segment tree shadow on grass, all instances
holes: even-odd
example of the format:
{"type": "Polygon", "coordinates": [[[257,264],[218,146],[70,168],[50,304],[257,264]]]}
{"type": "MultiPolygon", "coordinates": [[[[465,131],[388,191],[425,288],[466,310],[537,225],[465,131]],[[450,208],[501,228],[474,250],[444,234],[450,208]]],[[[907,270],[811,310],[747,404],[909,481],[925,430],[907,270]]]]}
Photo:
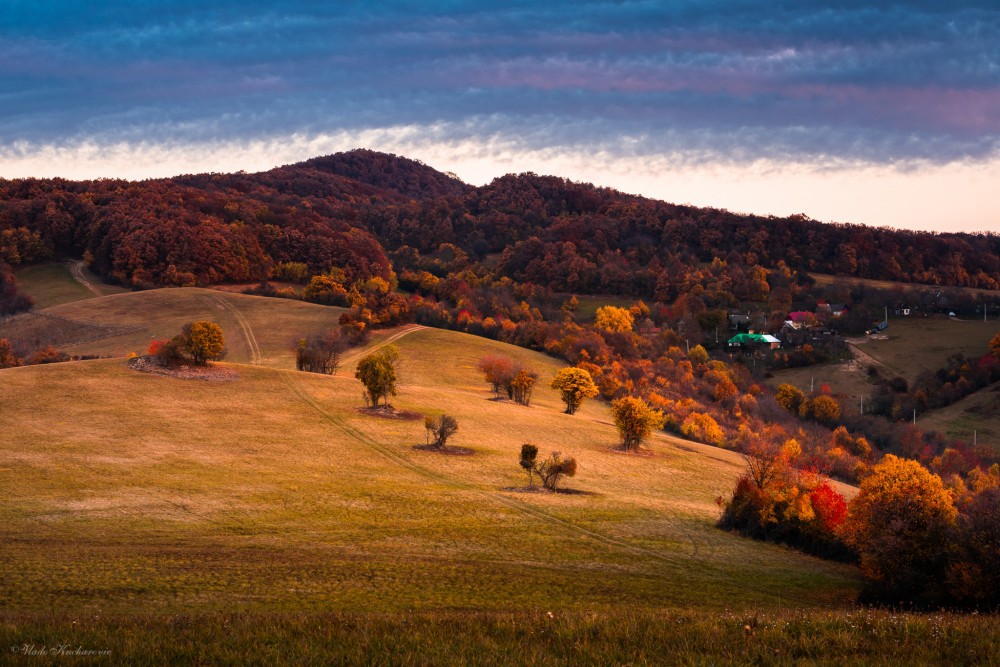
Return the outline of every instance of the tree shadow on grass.
{"type": "Polygon", "coordinates": [[[611,448],[612,453],[627,455],[631,455],[640,457],[653,458],[657,457],[657,454],[650,448],[645,446],[641,446],[637,448],[625,448],[622,444],[611,448]]]}
{"type": "Polygon", "coordinates": [[[381,406],[377,408],[363,407],[356,408],[356,411],[364,415],[377,417],[385,419],[412,421],[418,420],[423,418],[422,414],[410,411],[403,410],[399,410],[391,406],[381,406]]]}
{"type": "Polygon", "coordinates": [[[475,454],[475,450],[469,448],[457,446],[448,446],[438,447],[432,444],[425,444],[423,445],[414,445],[412,449],[428,452],[452,456],[470,456],[475,454]]]}
{"type": "Polygon", "coordinates": [[[505,487],[500,490],[504,491],[518,493],[539,494],[546,495],[550,494],[571,495],[577,495],[596,496],[601,494],[594,492],[571,488],[558,488],[554,491],[548,489],[542,486],[534,486],[530,487],[505,487]]]}

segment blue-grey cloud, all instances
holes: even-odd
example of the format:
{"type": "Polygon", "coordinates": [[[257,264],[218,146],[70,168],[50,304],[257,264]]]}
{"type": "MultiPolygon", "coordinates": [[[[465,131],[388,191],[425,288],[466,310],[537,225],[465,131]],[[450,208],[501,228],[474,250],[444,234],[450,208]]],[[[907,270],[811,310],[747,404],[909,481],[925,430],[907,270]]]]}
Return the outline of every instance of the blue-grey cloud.
{"type": "Polygon", "coordinates": [[[608,151],[686,154],[693,160],[808,159],[886,163],[980,159],[996,155],[1000,141],[1000,9],[994,1],[913,2],[885,7],[849,0],[828,4],[793,1],[693,0],[676,2],[578,1],[492,3],[354,2],[30,2],[8,1],[0,27],[0,151],[16,143],[55,145],[85,140],[187,142],[245,139],[443,123],[461,139],[499,137],[531,148],[595,146],[608,151]]]}

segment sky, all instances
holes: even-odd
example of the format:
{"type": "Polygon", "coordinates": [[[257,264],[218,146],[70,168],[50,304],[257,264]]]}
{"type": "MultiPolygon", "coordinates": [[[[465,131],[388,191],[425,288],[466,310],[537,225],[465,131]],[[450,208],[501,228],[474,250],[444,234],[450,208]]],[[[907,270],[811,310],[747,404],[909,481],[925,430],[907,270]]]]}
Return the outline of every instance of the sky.
{"type": "Polygon", "coordinates": [[[4,0],[0,6],[0,177],[145,178],[208,171],[255,171],[361,146],[412,157],[478,186],[511,171],[553,174],[674,202],[774,215],[802,213],[821,220],[939,231],[1000,231],[1000,1],[916,0],[902,4],[773,0],[429,2],[121,1],[4,0]]]}

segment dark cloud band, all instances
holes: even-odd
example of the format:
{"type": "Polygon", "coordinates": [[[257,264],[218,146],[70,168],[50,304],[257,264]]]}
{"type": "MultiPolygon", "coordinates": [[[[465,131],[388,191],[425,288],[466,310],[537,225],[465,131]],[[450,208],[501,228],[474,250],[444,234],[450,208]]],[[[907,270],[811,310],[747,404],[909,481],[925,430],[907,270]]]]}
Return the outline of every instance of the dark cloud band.
{"type": "Polygon", "coordinates": [[[22,141],[44,144],[84,141],[198,142],[441,123],[468,136],[516,141],[530,149],[594,146],[605,150],[686,153],[694,160],[797,159],[889,163],[986,159],[1000,143],[1000,10],[994,2],[917,2],[883,9],[866,2],[815,3],[718,1],[712,2],[514,2],[496,10],[495,3],[392,3],[168,2],[141,8],[134,3],[94,3],[83,12],[80,3],[12,3],[0,32],[0,146],[22,141]]]}

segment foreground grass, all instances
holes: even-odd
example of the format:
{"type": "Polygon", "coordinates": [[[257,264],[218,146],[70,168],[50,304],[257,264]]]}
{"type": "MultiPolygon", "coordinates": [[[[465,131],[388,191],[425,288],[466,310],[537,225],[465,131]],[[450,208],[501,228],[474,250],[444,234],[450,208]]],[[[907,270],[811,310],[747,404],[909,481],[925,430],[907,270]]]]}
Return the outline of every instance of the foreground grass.
{"type": "Polygon", "coordinates": [[[93,651],[91,657],[73,658],[73,664],[125,663],[146,665],[271,664],[525,665],[768,664],[866,665],[877,664],[999,664],[1000,628],[995,617],[899,614],[879,611],[823,612],[776,611],[710,613],[698,610],[620,610],[613,611],[502,613],[450,613],[350,614],[323,613],[182,615],[166,617],[141,614],[124,617],[88,617],[60,614],[33,616],[0,613],[0,645],[7,654],[0,660],[15,664],[66,664],[67,655],[38,655],[50,651],[93,651]]]}

